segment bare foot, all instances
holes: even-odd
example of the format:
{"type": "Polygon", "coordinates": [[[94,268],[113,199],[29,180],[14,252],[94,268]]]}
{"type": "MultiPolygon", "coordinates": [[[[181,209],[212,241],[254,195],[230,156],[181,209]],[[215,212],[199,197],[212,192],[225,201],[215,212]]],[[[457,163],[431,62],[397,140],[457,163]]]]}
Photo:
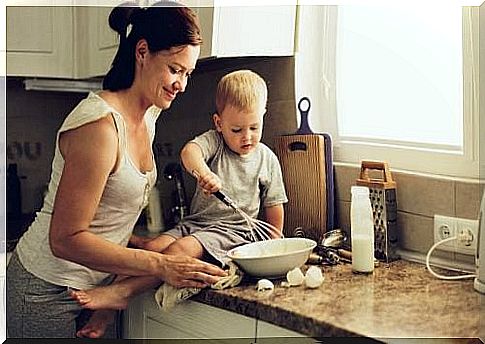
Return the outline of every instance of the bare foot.
{"type": "Polygon", "coordinates": [[[96,310],[92,315],[89,320],[87,324],[76,333],[76,337],[91,338],[99,338],[103,336],[106,330],[107,326],[113,322],[116,312],[111,310],[96,310]]]}
{"type": "Polygon", "coordinates": [[[111,285],[85,290],[71,290],[70,295],[78,304],[84,308],[95,310],[103,309],[114,310],[125,309],[128,304],[130,295],[120,284],[113,284],[111,285]]]}

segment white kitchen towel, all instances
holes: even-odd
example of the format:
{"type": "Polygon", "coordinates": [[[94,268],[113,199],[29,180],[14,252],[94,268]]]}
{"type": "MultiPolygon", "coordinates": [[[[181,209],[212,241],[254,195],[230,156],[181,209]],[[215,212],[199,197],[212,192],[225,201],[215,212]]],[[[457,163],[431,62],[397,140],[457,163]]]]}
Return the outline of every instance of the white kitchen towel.
{"type": "MultiPolygon", "coordinates": [[[[158,289],[155,294],[155,299],[158,306],[164,311],[168,311],[176,304],[191,297],[192,296],[200,292],[201,288],[177,288],[167,283],[163,283],[158,289]]],[[[243,277],[243,273],[232,261],[227,262],[228,268],[228,275],[219,279],[219,281],[212,285],[211,288],[220,290],[223,289],[236,286],[240,283],[243,277]]]]}

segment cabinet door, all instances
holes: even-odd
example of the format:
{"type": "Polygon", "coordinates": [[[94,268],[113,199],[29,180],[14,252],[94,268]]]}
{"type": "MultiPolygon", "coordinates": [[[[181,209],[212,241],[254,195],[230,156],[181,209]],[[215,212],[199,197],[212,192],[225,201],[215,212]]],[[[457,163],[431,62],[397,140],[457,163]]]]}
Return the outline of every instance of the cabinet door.
{"type": "Polygon", "coordinates": [[[112,7],[101,7],[75,7],[75,15],[74,36],[77,44],[76,55],[77,55],[75,77],[78,78],[84,78],[105,75],[108,71],[119,44],[119,35],[109,27],[108,20],[112,7]]]}
{"type": "Polygon", "coordinates": [[[254,338],[256,327],[255,319],[232,312],[197,302],[188,300],[176,305],[173,309],[166,311],[159,309],[154,299],[154,290],[138,297],[131,302],[123,317],[124,329],[124,338],[133,339],[137,338],[150,339],[207,339],[254,338]]]}
{"type": "Polygon", "coordinates": [[[296,5],[282,6],[278,5],[256,6],[234,6],[222,0],[187,0],[186,2],[198,15],[204,43],[201,48],[200,58],[217,57],[262,56],[290,56],[294,54],[294,48],[296,17],[296,5]]]}
{"type": "Polygon", "coordinates": [[[294,46],[296,11],[296,6],[217,6],[217,1],[214,16],[214,27],[212,40],[216,46],[213,49],[218,57],[247,56],[289,56],[294,54],[294,46]]]}
{"type": "Polygon", "coordinates": [[[201,47],[200,59],[206,58],[214,56],[215,52],[213,52],[213,27],[214,21],[213,17],[214,13],[214,8],[206,6],[207,7],[191,7],[197,14],[200,24],[203,43],[201,47]]]}
{"type": "Polygon", "coordinates": [[[6,13],[7,29],[6,27],[7,75],[49,77],[61,77],[68,78],[73,76],[74,46],[72,31],[73,7],[31,7],[23,6],[21,7],[6,7],[6,13]]]}
{"type": "Polygon", "coordinates": [[[297,332],[260,320],[256,322],[257,324],[257,338],[275,338],[275,343],[284,344],[282,343],[308,344],[315,343],[315,340],[311,338],[297,332]],[[282,339],[287,337],[287,340],[282,339]],[[278,339],[276,342],[276,337],[278,339]]]}

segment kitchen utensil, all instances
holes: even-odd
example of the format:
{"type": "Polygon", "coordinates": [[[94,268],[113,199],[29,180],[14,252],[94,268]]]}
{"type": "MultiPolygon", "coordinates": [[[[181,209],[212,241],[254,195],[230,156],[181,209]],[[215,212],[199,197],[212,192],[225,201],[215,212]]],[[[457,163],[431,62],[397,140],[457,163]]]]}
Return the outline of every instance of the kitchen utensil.
{"type": "Polygon", "coordinates": [[[365,186],[369,188],[369,196],[373,213],[374,227],[374,252],[375,258],[382,261],[389,262],[399,258],[396,252],[397,246],[397,212],[396,183],[393,179],[388,167],[387,163],[375,161],[362,161],[360,175],[356,182],[357,186],[365,186]],[[369,174],[370,170],[376,170],[382,172],[382,177],[378,178],[371,178],[369,174]]]}
{"type": "MultiPolygon", "coordinates": [[[[282,236],[277,228],[270,224],[264,221],[257,219],[253,218],[246,213],[241,209],[240,209],[234,201],[220,191],[215,191],[217,192],[211,193],[225,204],[230,207],[236,212],[241,215],[250,227],[252,237],[254,241],[265,240],[270,240],[270,239],[282,236]]],[[[192,170],[192,174],[196,179],[200,179],[200,174],[196,169],[192,170]]]]}
{"type": "Polygon", "coordinates": [[[239,246],[227,252],[227,256],[235,262],[244,271],[250,275],[257,277],[274,278],[285,276],[287,272],[297,267],[301,267],[307,260],[310,254],[317,244],[314,240],[303,238],[282,238],[265,241],[256,242],[239,246]]]}
{"type": "Polygon", "coordinates": [[[316,253],[311,254],[307,263],[312,264],[328,264],[333,265],[344,262],[351,262],[351,258],[349,258],[348,251],[342,248],[346,246],[347,240],[347,236],[346,232],[341,229],[334,229],[323,234],[322,238],[320,242],[317,246],[316,253]]]}
{"type": "Polygon", "coordinates": [[[319,248],[316,253],[311,253],[306,263],[309,264],[322,264],[333,265],[345,263],[352,263],[352,252],[345,249],[337,248],[326,248],[319,248]]]}
{"type": "MultiPolygon", "coordinates": [[[[275,138],[275,152],[281,164],[284,183],[289,200],[285,207],[285,229],[289,231],[300,226],[305,229],[305,236],[320,242],[322,234],[329,230],[333,229],[334,213],[334,191],[331,140],[329,134],[317,134],[312,132],[308,123],[308,116],[311,105],[310,100],[306,97],[302,97],[298,104],[298,109],[301,115],[301,125],[294,135],[285,135],[275,138]]],[[[295,236],[295,232],[285,232],[285,236],[295,236]]]]}
{"type": "Polygon", "coordinates": [[[345,244],[347,240],[347,236],[346,232],[341,229],[334,229],[323,234],[322,241],[321,239],[321,244],[323,247],[338,248],[342,247],[345,244]]]}

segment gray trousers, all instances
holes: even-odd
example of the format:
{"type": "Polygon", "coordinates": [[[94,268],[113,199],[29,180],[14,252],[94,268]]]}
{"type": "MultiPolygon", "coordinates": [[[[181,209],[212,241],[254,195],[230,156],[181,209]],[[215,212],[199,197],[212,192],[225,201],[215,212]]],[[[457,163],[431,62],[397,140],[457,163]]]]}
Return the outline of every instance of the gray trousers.
{"type": "MultiPolygon", "coordinates": [[[[77,330],[83,327],[93,312],[82,308],[68,295],[68,287],[55,285],[38,278],[24,269],[15,251],[7,267],[6,278],[6,295],[7,307],[6,311],[7,323],[7,338],[75,338],[77,330]]],[[[115,325],[107,328],[104,338],[116,338],[116,320],[115,325]]]]}

